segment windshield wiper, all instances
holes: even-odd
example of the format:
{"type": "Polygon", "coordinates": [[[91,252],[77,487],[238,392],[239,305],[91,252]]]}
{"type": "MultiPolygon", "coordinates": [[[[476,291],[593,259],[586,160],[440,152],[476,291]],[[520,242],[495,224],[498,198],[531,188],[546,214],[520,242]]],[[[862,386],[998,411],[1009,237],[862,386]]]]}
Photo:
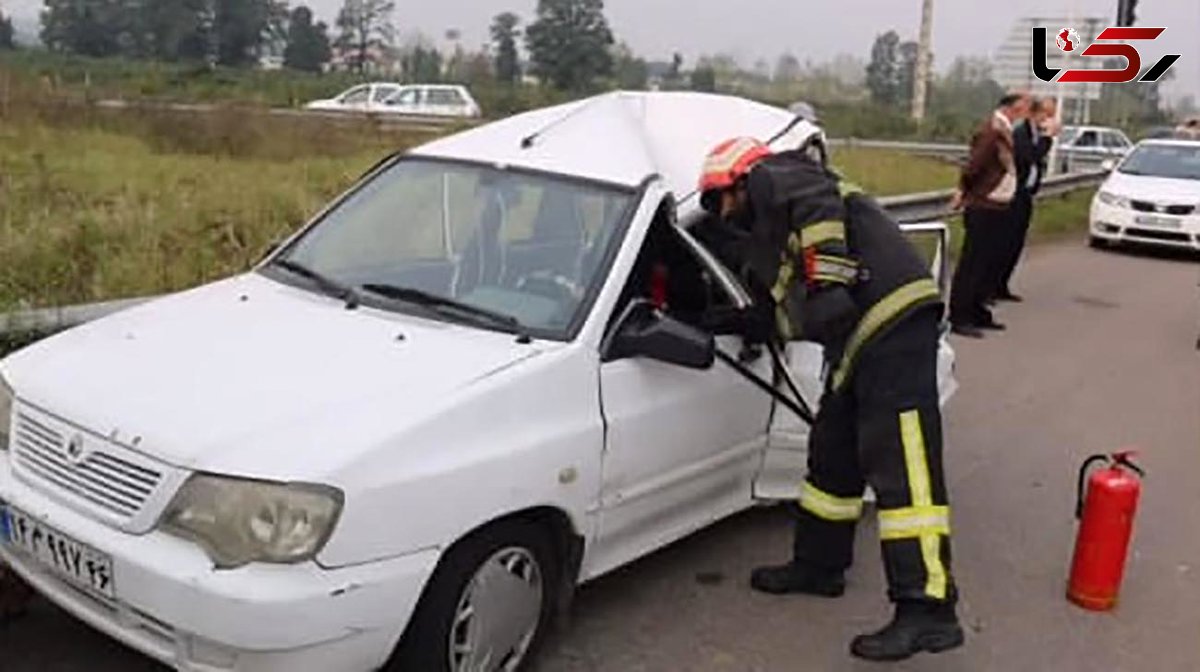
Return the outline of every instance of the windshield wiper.
{"type": "Polygon", "coordinates": [[[272,264],[313,281],[328,294],[345,301],[347,309],[356,309],[360,303],[358,293],[350,286],[337,281],[302,264],[285,258],[275,260],[272,264]]]}
{"type": "Polygon", "coordinates": [[[453,311],[463,315],[490,323],[512,333],[517,333],[523,340],[528,340],[524,325],[516,317],[476,306],[416,289],[376,283],[369,283],[361,286],[362,290],[388,299],[410,303],[442,312],[453,311]]]}

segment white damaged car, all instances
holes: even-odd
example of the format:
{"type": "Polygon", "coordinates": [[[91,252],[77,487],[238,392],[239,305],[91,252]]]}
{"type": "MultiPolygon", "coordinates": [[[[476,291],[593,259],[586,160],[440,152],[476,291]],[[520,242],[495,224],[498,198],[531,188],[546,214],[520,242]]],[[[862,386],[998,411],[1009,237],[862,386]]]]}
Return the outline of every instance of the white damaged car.
{"type": "MultiPolygon", "coordinates": [[[[702,215],[693,192],[704,155],[718,140],[740,134],[772,139],[776,149],[793,146],[803,124],[786,111],[731,97],[682,93],[616,93],[514,117],[433,142],[383,162],[248,273],[155,300],[43,340],[0,361],[0,558],[54,603],[125,644],[181,670],[516,670],[528,661],[551,617],[577,586],[760,501],[795,498],[803,472],[805,428],[770,397],[713,357],[718,347],[770,380],[771,358],[744,346],[736,333],[706,333],[707,315],[750,302],[738,279],[687,231],[702,215]],[[654,286],[667,291],[656,310],[647,300],[654,286]]],[[[820,351],[813,345],[791,344],[788,359],[810,406],[820,397],[820,351]]],[[[911,227],[941,280],[944,226],[911,227]]],[[[953,392],[953,352],[943,343],[940,370],[943,400],[953,392]]]]}

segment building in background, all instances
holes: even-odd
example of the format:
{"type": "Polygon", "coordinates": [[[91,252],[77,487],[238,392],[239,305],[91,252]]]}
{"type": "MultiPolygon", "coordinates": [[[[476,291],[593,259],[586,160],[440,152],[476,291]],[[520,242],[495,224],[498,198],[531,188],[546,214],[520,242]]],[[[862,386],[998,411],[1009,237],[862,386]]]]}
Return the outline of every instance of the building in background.
{"type": "Polygon", "coordinates": [[[1033,75],[1033,28],[1044,26],[1047,30],[1047,42],[1045,46],[1048,67],[1063,69],[1088,69],[1103,65],[1103,59],[1081,57],[1082,46],[1068,53],[1056,46],[1056,35],[1066,28],[1074,29],[1078,35],[1081,45],[1090,45],[1103,29],[1111,25],[1111,20],[1099,17],[1082,17],[1081,18],[1051,17],[1023,17],[1015,22],[1008,37],[994,53],[993,78],[1006,89],[1029,91],[1037,96],[1063,96],[1063,118],[1065,123],[1086,124],[1091,122],[1091,104],[1101,98],[1102,85],[1098,83],[1061,84],[1044,82],[1033,75]]]}

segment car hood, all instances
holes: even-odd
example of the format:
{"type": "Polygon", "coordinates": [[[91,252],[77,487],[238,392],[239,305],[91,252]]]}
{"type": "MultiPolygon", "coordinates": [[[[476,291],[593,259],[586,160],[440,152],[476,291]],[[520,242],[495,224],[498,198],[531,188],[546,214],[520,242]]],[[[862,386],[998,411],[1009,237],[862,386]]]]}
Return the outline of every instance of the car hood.
{"type": "Polygon", "coordinates": [[[1200,205],[1200,181],[1124,174],[1114,171],[1105,183],[1104,189],[1122,197],[1132,198],[1166,204],[1187,204],[1200,205]]]}
{"type": "Polygon", "coordinates": [[[341,302],[251,274],[149,302],[41,341],[5,359],[3,370],[19,399],[87,429],[178,466],[193,468],[230,464],[230,450],[244,450],[256,440],[364,408],[386,408],[390,427],[399,430],[426,417],[463,389],[550,349],[556,344],[519,344],[512,335],[368,309],[346,310],[341,302]]]}

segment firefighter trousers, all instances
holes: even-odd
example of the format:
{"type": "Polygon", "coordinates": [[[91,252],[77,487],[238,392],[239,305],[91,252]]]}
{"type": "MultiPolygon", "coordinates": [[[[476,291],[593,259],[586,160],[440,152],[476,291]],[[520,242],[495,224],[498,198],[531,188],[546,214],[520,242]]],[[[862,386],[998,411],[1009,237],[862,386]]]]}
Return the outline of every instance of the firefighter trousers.
{"type": "Polygon", "coordinates": [[[939,312],[928,307],[908,316],[868,346],[856,365],[850,381],[840,391],[826,390],[810,437],[807,478],[801,489],[799,518],[796,523],[794,553],[796,562],[827,570],[842,571],[852,564],[855,529],[863,508],[864,487],[869,484],[876,495],[883,556],[890,600],[956,602],[957,594],[950,568],[951,561],[949,508],[942,462],[942,429],[937,382],[939,312]]]}

